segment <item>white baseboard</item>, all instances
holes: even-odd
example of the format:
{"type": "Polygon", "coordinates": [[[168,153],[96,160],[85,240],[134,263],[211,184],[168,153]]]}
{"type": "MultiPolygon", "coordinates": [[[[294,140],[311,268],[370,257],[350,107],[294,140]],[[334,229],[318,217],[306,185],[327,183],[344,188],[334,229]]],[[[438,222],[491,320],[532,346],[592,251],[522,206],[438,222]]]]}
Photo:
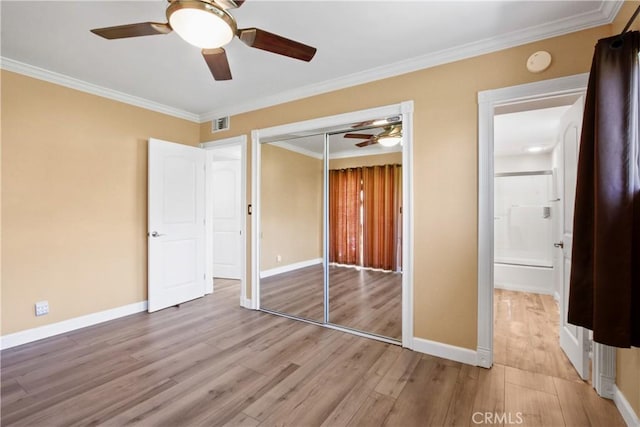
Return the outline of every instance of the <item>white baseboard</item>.
{"type": "Polygon", "coordinates": [[[482,367],[487,369],[492,367],[493,363],[492,352],[490,349],[478,347],[477,352],[477,357],[476,366],[482,367]]]}
{"type": "Polygon", "coordinates": [[[242,298],[241,301],[240,306],[244,308],[251,309],[253,309],[252,304],[252,300],[248,298],[242,298]]]}
{"type": "Polygon", "coordinates": [[[553,294],[554,301],[555,300],[558,304],[560,301],[560,296],[558,292],[556,290],[553,294]]]}
{"type": "Polygon", "coordinates": [[[320,258],[316,258],[286,265],[266,270],[260,272],[260,278],[264,278],[292,271],[303,268],[322,263],[324,259],[320,258]]]}
{"type": "Polygon", "coordinates": [[[430,355],[447,359],[474,366],[477,366],[478,362],[478,356],[476,351],[433,341],[415,337],[413,339],[413,350],[430,355]]]}
{"type": "Polygon", "coordinates": [[[140,302],[127,305],[70,319],[10,334],[0,337],[0,348],[4,350],[10,348],[42,339],[93,325],[137,313],[142,312],[147,310],[147,301],[140,302]]]}
{"type": "Polygon", "coordinates": [[[614,384],[614,392],[613,399],[616,406],[623,418],[626,423],[628,427],[636,427],[640,426],[640,419],[638,415],[634,411],[630,404],[620,390],[614,384]]]}

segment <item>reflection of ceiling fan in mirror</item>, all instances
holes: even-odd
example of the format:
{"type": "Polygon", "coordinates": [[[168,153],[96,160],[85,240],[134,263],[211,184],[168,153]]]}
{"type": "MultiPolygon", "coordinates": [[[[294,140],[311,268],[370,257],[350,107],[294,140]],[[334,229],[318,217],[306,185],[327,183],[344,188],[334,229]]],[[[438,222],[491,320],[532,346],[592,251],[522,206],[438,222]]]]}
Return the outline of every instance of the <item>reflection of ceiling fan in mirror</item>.
{"type": "Polygon", "coordinates": [[[248,46],[289,57],[309,62],[317,52],[315,48],[257,28],[238,29],[235,19],[226,9],[239,8],[246,0],[169,0],[169,5],[166,11],[167,23],[146,22],[94,29],[90,31],[106,39],[116,39],[152,35],[167,34],[174,31],[183,39],[189,43],[202,49],[202,54],[215,80],[228,80],[232,78],[225,50],[222,48],[236,36],[248,46]]]}
{"type": "Polygon", "coordinates": [[[383,132],[376,135],[375,134],[355,133],[346,133],[343,138],[366,139],[365,141],[355,144],[358,147],[364,147],[375,144],[379,144],[386,147],[391,147],[396,145],[402,141],[402,128],[400,124],[396,124],[394,125],[385,127],[383,132]]]}

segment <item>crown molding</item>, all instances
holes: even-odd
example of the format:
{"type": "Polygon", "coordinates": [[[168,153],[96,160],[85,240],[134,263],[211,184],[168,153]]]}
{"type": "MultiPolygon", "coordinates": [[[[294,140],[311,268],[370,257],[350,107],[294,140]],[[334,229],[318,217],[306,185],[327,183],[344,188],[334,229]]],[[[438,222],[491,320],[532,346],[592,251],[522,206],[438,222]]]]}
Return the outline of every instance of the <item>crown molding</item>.
{"type": "Polygon", "coordinates": [[[197,123],[201,123],[200,116],[186,111],[114,90],[83,81],[72,77],[51,71],[4,57],[0,57],[0,68],[8,71],[13,72],[66,87],[131,105],[197,123]]]}
{"type": "Polygon", "coordinates": [[[100,86],[38,67],[0,56],[0,68],[6,70],[124,103],[197,123],[205,123],[218,117],[235,115],[367,83],[445,64],[493,52],[602,25],[610,24],[616,16],[624,2],[618,0],[612,1],[604,0],[598,10],[528,28],[497,37],[490,38],[375,68],[291,90],[243,103],[224,106],[203,114],[197,114],[100,86]]]}
{"type": "Polygon", "coordinates": [[[322,82],[290,90],[244,103],[225,106],[200,115],[201,122],[210,121],[217,117],[240,114],[333,91],[392,77],[453,62],[529,43],[611,23],[615,19],[624,1],[603,1],[598,10],[554,21],[517,31],[501,36],[481,40],[464,45],[442,50],[432,53],[322,82]]]}

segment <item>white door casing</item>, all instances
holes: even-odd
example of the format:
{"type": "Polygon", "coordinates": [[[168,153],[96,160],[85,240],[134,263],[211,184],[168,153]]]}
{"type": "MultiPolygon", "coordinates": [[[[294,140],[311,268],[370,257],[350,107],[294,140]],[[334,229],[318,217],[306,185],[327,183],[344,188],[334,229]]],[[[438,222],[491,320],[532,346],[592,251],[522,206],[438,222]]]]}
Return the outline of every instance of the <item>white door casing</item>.
{"type": "Polygon", "coordinates": [[[205,199],[204,195],[205,181],[205,151],[198,148],[150,138],[148,156],[149,163],[148,172],[148,311],[152,312],[203,296],[205,291],[205,199]]]}
{"type": "Polygon", "coordinates": [[[216,151],[213,151],[212,172],[212,182],[213,204],[212,208],[213,224],[213,276],[222,278],[235,279],[241,279],[241,264],[240,260],[241,252],[241,230],[242,210],[239,198],[240,194],[241,167],[239,159],[226,159],[226,157],[218,158],[216,151]]]}
{"type": "MultiPolygon", "coordinates": [[[[493,193],[494,170],[493,165],[493,119],[496,106],[569,95],[585,95],[588,81],[588,74],[564,77],[520,85],[478,92],[478,134],[479,138],[478,163],[478,326],[477,365],[490,368],[493,361],[493,193]]],[[[615,388],[616,358],[616,348],[594,343],[593,375],[594,387],[599,395],[611,399],[615,388]]]]}
{"type": "Polygon", "coordinates": [[[493,366],[493,328],[494,318],[493,314],[494,272],[494,149],[494,131],[493,127],[495,111],[499,106],[512,105],[556,97],[583,95],[588,84],[588,74],[572,76],[483,91],[478,93],[478,320],[477,343],[477,365],[487,368],[493,366]]]}
{"type": "Polygon", "coordinates": [[[578,154],[583,110],[583,98],[579,98],[564,115],[561,120],[560,126],[562,166],[561,170],[562,180],[561,193],[562,217],[562,243],[563,261],[561,266],[562,288],[560,295],[560,326],[559,333],[560,345],[580,376],[584,379],[589,379],[589,341],[588,332],[583,328],[567,323],[570,273],[571,273],[571,257],[573,230],[573,224],[577,171],[578,154]]]}

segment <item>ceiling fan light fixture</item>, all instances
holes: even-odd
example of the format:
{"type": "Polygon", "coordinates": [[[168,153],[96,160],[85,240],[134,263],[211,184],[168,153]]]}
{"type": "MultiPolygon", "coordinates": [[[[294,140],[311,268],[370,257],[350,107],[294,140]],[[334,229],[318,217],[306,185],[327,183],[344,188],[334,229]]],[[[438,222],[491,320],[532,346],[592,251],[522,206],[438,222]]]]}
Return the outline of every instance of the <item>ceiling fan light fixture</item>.
{"type": "Polygon", "coordinates": [[[236,24],[232,16],[223,10],[207,2],[196,0],[177,0],[172,2],[167,11],[167,18],[171,27],[182,39],[191,44],[203,49],[210,49],[222,47],[230,42],[234,36],[237,30],[236,24]]]}
{"type": "Polygon", "coordinates": [[[378,138],[378,143],[383,146],[386,147],[392,147],[396,145],[401,142],[402,137],[400,136],[386,136],[378,138]]]}
{"type": "Polygon", "coordinates": [[[401,126],[395,125],[378,135],[377,142],[381,145],[385,147],[392,147],[400,143],[402,139],[402,133],[401,126]]]}

